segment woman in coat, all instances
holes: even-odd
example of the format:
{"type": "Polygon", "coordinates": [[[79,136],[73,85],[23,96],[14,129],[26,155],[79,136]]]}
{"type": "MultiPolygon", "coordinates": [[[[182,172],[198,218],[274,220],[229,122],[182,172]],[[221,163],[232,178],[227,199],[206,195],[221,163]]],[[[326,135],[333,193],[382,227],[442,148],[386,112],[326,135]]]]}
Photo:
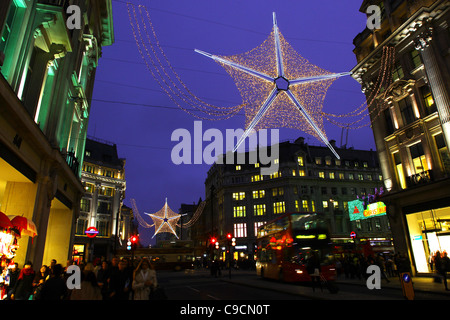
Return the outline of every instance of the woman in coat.
{"type": "Polygon", "coordinates": [[[148,260],[149,259],[144,258],[140,262],[135,271],[133,275],[133,279],[132,288],[134,292],[134,300],[149,300],[149,298],[152,288],[156,288],[157,284],[156,272],[155,271],[148,260]]]}

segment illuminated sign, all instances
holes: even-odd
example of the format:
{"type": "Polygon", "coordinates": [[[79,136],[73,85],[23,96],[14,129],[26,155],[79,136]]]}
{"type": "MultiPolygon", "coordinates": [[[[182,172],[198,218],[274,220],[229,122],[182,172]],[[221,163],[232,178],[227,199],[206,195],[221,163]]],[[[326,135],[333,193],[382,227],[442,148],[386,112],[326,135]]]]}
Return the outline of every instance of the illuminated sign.
{"type": "Polygon", "coordinates": [[[386,215],[386,205],[382,202],[377,202],[368,204],[366,208],[364,208],[364,202],[360,199],[348,202],[348,206],[350,221],[361,220],[377,216],[381,216],[386,215]]]}
{"type": "Polygon", "coordinates": [[[98,231],[95,227],[90,227],[85,231],[86,235],[90,238],[92,238],[96,237],[99,232],[98,231]]]}

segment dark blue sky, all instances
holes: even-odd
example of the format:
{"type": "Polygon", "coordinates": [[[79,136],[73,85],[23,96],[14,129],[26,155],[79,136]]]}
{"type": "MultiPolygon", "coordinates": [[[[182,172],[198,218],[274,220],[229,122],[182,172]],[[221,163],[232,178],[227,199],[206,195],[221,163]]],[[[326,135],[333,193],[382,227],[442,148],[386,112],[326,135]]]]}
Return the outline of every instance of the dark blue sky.
{"type": "MultiPolygon", "coordinates": [[[[346,72],[356,65],[352,42],[354,37],[365,28],[365,16],[358,11],[362,1],[358,0],[341,1],[331,0],[310,1],[302,0],[162,0],[150,1],[130,0],[134,5],[142,4],[147,6],[160,43],[175,70],[193,93],[207,102],[222,106],[234,106],[241,103],[241,98],[232,78],[215,62],[194,52],[195,47],[214,54],[225,55],[244,53],[260,45],[270,33],[272,28],[272,12],[276,12],[280,31],[294,49],[313,64],[333,72],[346,72]]],[[[193,133],[194,121],[198,120],[180,109],[166,96],[145,66],[135,43],[128,17],[126,2],[121,0],[113,0],[115,45],[104,48],[97,71],[88,134],[117,144],[119,156],[126,159],[126,173],[127,187],[125,204],[131,206],[130,199],[135,198],[141,215],[151,224],[151,219],[142,213],[154,213],[163,207],[166,196],[171,209],[177,212],[181,204],[197,202],[199,198],[205,199],[204,183],[209,165],[174,165],[171,160],[171,150],[178,143],[171,141],[172,132],[181,127],[193,133]]],[[[349,76],[335,81],[329,90],[322,109],[326,112],[339,114],[354,110],[364,102],[364,97],[357,82],[349,76]]],[[[348,145],[360,149],[375,149],[372,132],[369,126],[358,130],[349,130],[348,145]]],[[[242,112],[231,119],[222,121],[203,121],[203,129],[216,128],[222,130],[244,128],[244,118],[242,112]]],[[[299,131],[287,129],[281,129],[280,140],[295,139],[301,136],[307,137],[307,143],[319,145],[318,141],[299,131]]],[[[325,130],[329,139],[335,139],[340,146],[341,128],[325,120],[325,130]]],[[[148,229],[140,228],[141,240],[145,246],[153,234],[154,228],[148,229]]]]}

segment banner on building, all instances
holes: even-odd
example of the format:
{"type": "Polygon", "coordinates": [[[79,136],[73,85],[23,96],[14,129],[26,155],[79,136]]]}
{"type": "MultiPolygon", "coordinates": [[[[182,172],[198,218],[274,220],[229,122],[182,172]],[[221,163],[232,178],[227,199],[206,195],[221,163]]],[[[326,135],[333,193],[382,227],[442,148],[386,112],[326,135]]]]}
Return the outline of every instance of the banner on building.
{"type": "Polygon", "coordinates": [[[348,206],[350,221],[367,219],[373,217],[386,215],[386,205],[382,202],[376,202],[368,204],[367,207],[364,207],[364,202],[360,199],[348,202],[348,206]]]}

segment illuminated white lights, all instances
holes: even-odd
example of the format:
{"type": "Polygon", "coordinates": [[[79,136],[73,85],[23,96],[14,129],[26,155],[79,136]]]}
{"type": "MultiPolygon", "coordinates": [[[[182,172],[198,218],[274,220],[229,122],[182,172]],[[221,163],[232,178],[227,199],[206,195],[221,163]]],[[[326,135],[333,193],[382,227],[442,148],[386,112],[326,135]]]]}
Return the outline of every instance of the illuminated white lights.
{"type": "MultiPolygon", "coordinates": [[[[287,42],[282,38],[277,25],[276,15],[273,12],[273,29],[267,50],[271,50],[275,59],[276,73],[275,77],[270,75],[270,69],[259,66],[257,69],[249,66],[255,63],[247,61],[250,57],[257,61],[259,60],[245,53],[243,59],[238,59],[237,56],[225,58],[210,54],[197,49],[195,51],[218,62],[223,66],[230,67],[241,73],[244,72],[249,75],[272,84],[270,93],[265,97],[267,97],[257,110],[249,124],[247,123],[246,130],[235,146],[233,152],[235,152],[238,148],[260,122],[264,122],[263,118],[276,101],[280,93],[285,93],[289,99],[282,99],[283,104],[289,101],[293,104],[303,117],[309,127],[313,129],[315,136],[324,142],[338,159],[341,159],[328,140],[323,132],[323,125],[318,126],[317,122],[322,123],[321,113],[311,109],[311,111],[304,107],[305,102],[301,102],[291,90],[292,87],[298,85],[309,85],[351,74],[349,73],[331,74],[312,65],[304,59],[296,62],[300,65],[291,67],[292,57],[285,57],[289,53],[289,49],[287,42]],[[293,69],[300,67],[306,68],[298,74],[293,69]],[[261,72],[265,69],[269,72],[261,72]],[[308,74],[306,69],[310,69],[308,74]],[[291,81],[290,76],[294,76],[291,81]]],[[[316,87],[311,87],[310,90],[325,90],[322,95],[324,96],[327,88],[319,85],[316,87]]],[[[252,79],[248,79],[251,83],[243,83],[249,87],[253,86],[252,79]]],[[[288,114],[296,110],[291,108],[288,114]]],[[[265,63],[273,63],[272,59],[265,63]]],[[[283,127],[283,122],[279,124],[283,127]]],[[[299,91],[292,90],[297,93],[299,91]]],[[[319,107],[316,103],[316,108],[319,107]]],[[[310,105],[310,108],[315,106],[310,105]]]]}

